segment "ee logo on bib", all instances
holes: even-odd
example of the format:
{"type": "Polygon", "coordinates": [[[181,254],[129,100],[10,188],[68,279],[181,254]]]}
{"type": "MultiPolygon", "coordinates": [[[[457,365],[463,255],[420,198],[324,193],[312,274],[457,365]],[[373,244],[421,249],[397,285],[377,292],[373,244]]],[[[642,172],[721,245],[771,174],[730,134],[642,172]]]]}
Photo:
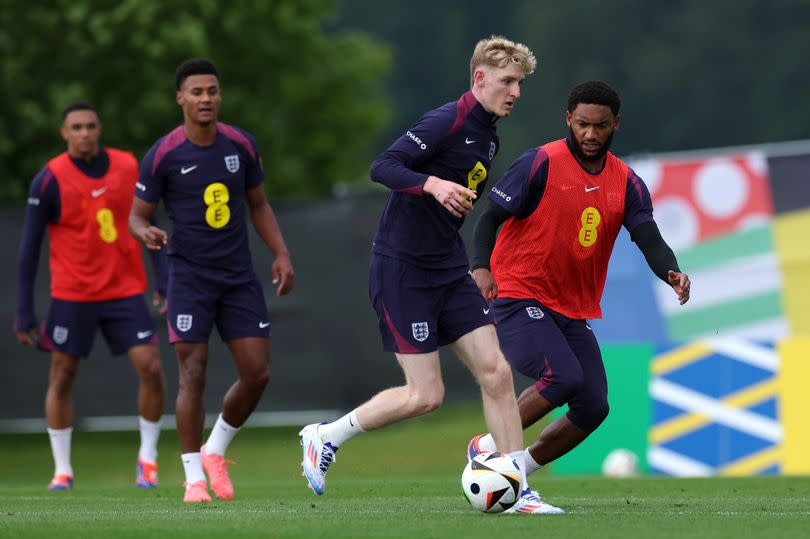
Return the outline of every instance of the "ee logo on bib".
{"type": "Polygon", "coordinates": [[[598,231],[597,229],[601,221],[601,215],[597,209],[593,207],[589,207],[582,211],[580,219],[582,226],[579,230],[578,238],[580,243],[583,247],[591,247],[597,241],[598,235],[598,231]]]}
{"type": "Polygon", "coordinates": [[[229,193],[228,188],[222,183],[216,182],[207,186],[204,192],[204,201],[207,207],[205,218],[208,225],[216,229],[224,227],[230,220],[231,214],[230,209],[227,204],[229,201],[229,193]]]}

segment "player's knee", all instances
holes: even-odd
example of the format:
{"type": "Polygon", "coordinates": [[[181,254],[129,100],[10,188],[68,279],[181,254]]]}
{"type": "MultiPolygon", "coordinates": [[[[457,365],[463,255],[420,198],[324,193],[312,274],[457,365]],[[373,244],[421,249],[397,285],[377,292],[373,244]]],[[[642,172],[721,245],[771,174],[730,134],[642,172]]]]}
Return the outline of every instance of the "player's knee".
{"type": "Polygon", "coordinates": [[[606,399],[601,399],[597,401],[589,403],[587,406],[579,407],[571,411],[571,420],[582,429],[589,433],[595,431],[605,420],[609,413],[609,405],[606,399]]]}
{"type": "Polygon", "coordinates": [[[593,420],[595,424],[595,428],[602,424],[608,416],[610,408],[608,403],[606,399],[601,401],[598,406],[594,409],[593,414],[593,420]]]}
{"type": "Polygon", "coordinates": [[[429,413],[436,410],[442,405],[444,397],[444,387],[442,383],[428,388],[419,390],[411,393],[409,401],[409,406],[413,416],[422,415],[429,413]]]}
{"type": "Polygon", "coordinates": [[[490,394],[494,395],[501,394],[505,392],[514,392],[511,368],[503,357],[500,357],[496,360],[491,362],[483,372],[479,373],[478,380],[483,390],[490,394]]]}
{"type": "Polygon", "coordinates": [[[573,372],[564,377],[558,377],[552,380],[550,385],[554,390],[555,394],[560,396],[559,400],[563,402],[567,402],[572,399],[584,389],[584,376],[581,370],[577,371],[573,372]]]}
{"type": "Polygon", "coordinates": [[[206,381],[206,374],[205,365],[201,363],[185,363],[180,370],[179,376],[180,388],[196,392],[202,392],[204,389],[206,381]]]}
{"type": "Polygon", "coordinates": [[[271,376],[268,368],[264,366],[264,368],[256,371],[251,374],[248,378],[248,383],[256,387],[261,389],[265,388],[268,384],[271,376]]]}
{"type": "Polygon", "coordinates": [[[58,364],[53,364],[50,371],[49,384],[55,391],[62,393],[69,392],[72,387],[76,377],[78,370],[74,365],[63,363],[58,364]]]}
{"type": "Polygon", "coordinates": [[[163,373],[161,365],[157,356],[155,356],[153,360],[148,361],[138,369],[141,379],[148,384],[155,386],[163,386],[163,373]]]}

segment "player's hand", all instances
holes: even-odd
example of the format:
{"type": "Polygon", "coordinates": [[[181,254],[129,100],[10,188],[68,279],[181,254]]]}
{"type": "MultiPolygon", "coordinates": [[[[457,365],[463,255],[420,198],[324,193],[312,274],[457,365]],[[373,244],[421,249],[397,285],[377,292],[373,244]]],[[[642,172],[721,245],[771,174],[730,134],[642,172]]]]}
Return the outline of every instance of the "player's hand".
{"type": "Polygon", "coordinates": [[[455,217],[460,218],[467,214],[472,208],[472,200],[477,198],[476,192],[452,181],[444,180],[434,176],[429,176],[423,187],[423,191],[430,194],[446,209],[455,217]]]}
{"type": "Polygon", "coordinates": [[[138,238],[149,250],[159,250],[168,243],[168,234],[162,228],[151,225],[139,231],[138,238]]]}
{"type": "Polygon", "coordinates": [[[283,296],[290,292],[294,287],[295,281],[295,276],[289,253],[283,253],[278,255],[272,265],[273,279],[272,283],[277,285],[276,296],[283,296]]]}
{"type": "Polygon", "coordinates": [[[669,270],[667,275],[668,281],[677,295],[681,305],[685,304],[689,299],[690,295],[691,283],[688,277],[685,273],[676,272],[672,270],[669,270]]]}
{"type": "Polygon", "coordinates": [[[158,311],[159,315],[165,315],[168,310],[168,301],[159,291],[155,290],[152,294],[152,304],[158,311]]]}
{"type": "Polygon", "coordinates": [[[486,268],[476,268],[471,274],[483,296],[486,301],[490,303],[495,300],[498,294],[498,286],[490,270],[486,268]]]}
{"type": "Polygon", "coordinates": [[[15,331],[15,335],[18,341],[22,344],[30,346],[34,346],[37,342],[39,337],[39,331],[36,325],[27,331],[15,331]]]}

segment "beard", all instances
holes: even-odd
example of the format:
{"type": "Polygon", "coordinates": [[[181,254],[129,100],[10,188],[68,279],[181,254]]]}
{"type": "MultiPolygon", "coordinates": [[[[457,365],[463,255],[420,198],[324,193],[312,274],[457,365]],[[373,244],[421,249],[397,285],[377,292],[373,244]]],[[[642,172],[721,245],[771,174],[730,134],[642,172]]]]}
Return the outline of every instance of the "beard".
{"type": "Polygon", "coordinates": [[[589,155],[584,152],[580,144],[576,139],[572,129],[569,126],[568,136],[567,138],[569,147],[577,158],[586,163],[595,163],[601,161],[609,150],[612,142],[614,132],[611,133],[595,154],[589,155]]]}

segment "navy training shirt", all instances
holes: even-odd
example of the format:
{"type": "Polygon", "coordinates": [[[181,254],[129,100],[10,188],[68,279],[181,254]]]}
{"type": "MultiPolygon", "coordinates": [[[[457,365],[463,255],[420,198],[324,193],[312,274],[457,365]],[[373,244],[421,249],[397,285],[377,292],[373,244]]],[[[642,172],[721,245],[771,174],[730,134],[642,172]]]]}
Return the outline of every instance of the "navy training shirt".
{"type": "Polygon", "coordinates": [[[473,190],[481,197],[492,162],[500,147],[495,125],[496,116],[486,111],[469,90],[455,101],[428,112],[372,163],[370,171],[371,179],[388,187],[391,191],[379,223],[373,246],[374,253],[401,259],[418,266],[431,269],[463,268],[467,272],[468,263],[467,254],[459,230],[465,219],[453,217],[432,195],[423,192],[423,185],[430,175],[460,184],[473,190]]]}
{"type": "Polygon", "coordinates": [[[218,270],[239,272],[252,269],[246,222],[246,191],[263,184],[264,176],[256,143],[251,135],[241,129],[218,122],[215,142],[209,146],[197,146],[188,140],[181,125],[155,143],[142,161],[139,180],[136,186],[136,196],[147,202],[156,203],[162,198],[174,226],[167,250],[170,256],[179,256],[194,264],[218,270]]]}

